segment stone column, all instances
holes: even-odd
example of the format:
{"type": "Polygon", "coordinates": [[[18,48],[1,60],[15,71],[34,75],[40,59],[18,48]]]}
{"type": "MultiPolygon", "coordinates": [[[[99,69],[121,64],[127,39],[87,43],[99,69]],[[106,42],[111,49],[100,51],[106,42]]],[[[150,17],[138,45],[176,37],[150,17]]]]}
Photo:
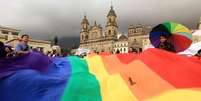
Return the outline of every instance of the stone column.
{"type": "Polygon", "coordinates": [[[201,30],[201,18],[200,16],[199,25],[199,30],[201,30]]]}
{"type": "Polygon", "coordinates": [[[0,29],[0,34],[2,34],[2,31],[0,29]]]}

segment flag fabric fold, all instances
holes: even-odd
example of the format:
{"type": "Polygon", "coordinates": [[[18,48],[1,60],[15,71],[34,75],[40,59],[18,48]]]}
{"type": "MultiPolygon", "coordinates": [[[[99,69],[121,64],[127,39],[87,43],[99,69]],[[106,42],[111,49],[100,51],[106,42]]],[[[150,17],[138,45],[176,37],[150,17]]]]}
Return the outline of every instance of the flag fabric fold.
{"type": "Polygon", "coordinates": [[[4,60],[0,60],[0,95],[1,101],[182,101],[201,101],[201,61],[194,57],[192,58],[181,56],[161,50],[155,49],[149,49],[139,54],[121,54],[99,55],[90,55],[84,59],[74,56],[59,58],[49,58],[43,55],[36,53],[31,53],[25,56],[17,57],[20,59],[11,59],[7,62],[4,60]]]}

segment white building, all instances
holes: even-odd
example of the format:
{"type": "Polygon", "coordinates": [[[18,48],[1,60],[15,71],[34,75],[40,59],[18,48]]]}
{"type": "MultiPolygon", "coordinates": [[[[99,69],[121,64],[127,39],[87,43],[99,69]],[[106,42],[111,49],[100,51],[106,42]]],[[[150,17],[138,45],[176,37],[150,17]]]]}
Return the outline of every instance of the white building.
{"type": "Polygon", "coordinates": [[[115,53],[119,51],[121,53],[128,53],[128,40],[127,36],[126,36],[122,34],[122,35],[119,36],[118,41],[117,40],[114,44],[114,48],[113,52],[115,53]]]}
{"type": "Polygon", "coordinates": [[[201,42],[201,30],[197,30],[193,32],[193,43],[196,43],[201,42]]]}

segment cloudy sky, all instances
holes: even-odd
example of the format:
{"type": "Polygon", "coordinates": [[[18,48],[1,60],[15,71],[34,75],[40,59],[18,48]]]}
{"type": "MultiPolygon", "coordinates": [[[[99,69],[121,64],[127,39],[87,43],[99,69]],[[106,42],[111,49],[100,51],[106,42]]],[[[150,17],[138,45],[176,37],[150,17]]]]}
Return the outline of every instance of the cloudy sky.
{"type": "Polygon", "coordinates": [[[111,2],[112,1],[113,4],[118,17],[119,31],[126,33],[127,31],[128,25],[141,23],[147,26],[154,26],[157,24],[167,21],[175,21],[183,24],[187,26],[192,28],[196,28],[196,24],[201,16],[201,0],[4,0],[0,0],[0,25],[5,26],[18,28],[22,30],[22,33],[26,33],[31,34],[34,38],[45,39],[51,39],[54,35],[58,34],[59,37],[74,37],[79,36],[81,19],[82,19],[84,14],[86,14],[91,24],[96,20],[100,24],[105,27],[106,21],[106,16],[110,8],[111,2]]]}

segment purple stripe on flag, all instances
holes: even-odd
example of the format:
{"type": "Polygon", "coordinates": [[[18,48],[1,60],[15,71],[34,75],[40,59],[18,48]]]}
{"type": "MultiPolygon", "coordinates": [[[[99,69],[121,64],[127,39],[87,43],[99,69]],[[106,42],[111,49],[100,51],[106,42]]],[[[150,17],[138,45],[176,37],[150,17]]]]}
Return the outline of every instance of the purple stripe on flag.
{"type": "Polygon", "coordinates": [[[41,72],[46,72],[48,68],[49,64],[53,63],[52,62],[52,59],[47,56],[41,54],[37,52],[32,52],[34,53],[29,53],[25,55],[12,58],[4,59],[0,59],[0,78],[4,77],[10,74],[11,74],[17,70],[22,69],[32,69],[37,70],[41,72]]]}

